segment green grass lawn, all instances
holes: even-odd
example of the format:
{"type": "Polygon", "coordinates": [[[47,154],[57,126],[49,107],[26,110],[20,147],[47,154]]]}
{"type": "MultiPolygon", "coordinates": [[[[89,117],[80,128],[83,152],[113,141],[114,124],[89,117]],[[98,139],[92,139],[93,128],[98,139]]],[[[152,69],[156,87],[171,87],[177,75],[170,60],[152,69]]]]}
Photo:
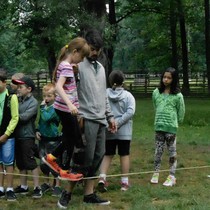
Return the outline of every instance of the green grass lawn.
{"type": "MultiPolygon", "coordinates": [[[[92,205],[86,205],[82,203],[83,195],[82,197],[83,189],[80,184],[76,189],[68,209],[101,210],[105,209],[110,210],[153,210],[157,209],[164,210],[179,209],[188,210],[206,210],[210,209],[210,178],[206,178],[210,171],[210,100],[204,99],[186,99],[186,116],[183,124],[179,128],[177,136],[177,153],[178,163],[176,176],[177,180],[177,184],[173,187],[164,187],[162,184],[168,175],[168,159],[167,152],[164,153],[161,169],[166,171],[161,172],[160,177],[160,184],[154,185],[149,183],[153,169],[154,141],[153,120],[154,122],[154,114],[151,99],[138,98],[137,102],[137,109],[134,118],[134,132],[131,150],[131,173],[135,173],[130,176],[131,188],[126,192],[120,192],[120,176],[112,177],[108,178],[109,185],[108,192],[100,195],[111,200],[111,204],[107,206],[96,207],[92,205]],[[200,166],[207,166],[203,168],[200,166]]],[[[48,193],[40,199],[32,199],[30,195],[19,197],[17,202],[10,203],[1,198],[0,202],[0,210],[5,209],[52,209],[56,209],[57,198],[53,197],[48,193]]],[[[119,159],[117,155],[113,161],[109,174],[120,174],[119,159]]],[[[18,183],[19,177],[15,175],[15,187],[18,183]]],[[[32,179],[29,177],[29,184],[32,191],[32,179]]],[[[61,183],[64,186],[66,182],[61,183]]],[[[41,177],[40,181],[43,181],[41,177]]]]}

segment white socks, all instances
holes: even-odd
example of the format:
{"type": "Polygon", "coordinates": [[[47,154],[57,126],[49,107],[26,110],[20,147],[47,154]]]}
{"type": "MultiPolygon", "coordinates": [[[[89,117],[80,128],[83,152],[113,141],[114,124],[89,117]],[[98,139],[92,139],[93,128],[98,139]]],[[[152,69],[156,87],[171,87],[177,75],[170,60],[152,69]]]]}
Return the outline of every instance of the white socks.
{"type": "Polygon", "coordinates": [[[3,192],[4,192],[4,187],[0,186],[0,191],[3,192]]]}
{"type": "MultiPolygon", "coordinates": [[[[6,190],[6,192],[10,191],[14,191],[13,187],[7,187],[6,190]]],[[[4,192],[4,187],[1,186],[0,189],[1,192],[4,192]]]]}
{"type": "Polygon", "coordinates": [[[14,187],[8,187],[6,190],[6,192],[10,191],[14,191],[13,188],[14,187]]]}
{"type": "Polygon", "coordinates": [[[100,173],[99,178],[104,178],[102,179],[106,180],[106,174],[101,174],[100,173]]]}
{"type": "Polygon", "coordinates": [[[129,184],[128,181],[128,177],[121,177],[121,183],[129,184]]]}
{"type": "MultiPolygon", "coordinates": [[[[129,184],[129,180],[128,177],[121,177],[121,183],[129,184]]],[[[100,173],[99,178],[103,178],[106,182],[106,174],[101,174],[100,173]]]]}
{"type": "Polygon", "coordinates": [[[22,187],[25,191],[26,189],[27,191],[28,187],[27,185],[21,185],[21,189],[22,187]]]}

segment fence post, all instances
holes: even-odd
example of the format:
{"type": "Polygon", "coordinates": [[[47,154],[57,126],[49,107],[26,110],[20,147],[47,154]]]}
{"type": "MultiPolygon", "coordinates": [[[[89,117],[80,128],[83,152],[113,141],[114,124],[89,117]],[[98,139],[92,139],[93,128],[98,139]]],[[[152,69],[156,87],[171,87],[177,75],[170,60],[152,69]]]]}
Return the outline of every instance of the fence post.
{"type": "Polygon", "coordinates": [[[130,91],[132,91],[133,90],[132,85],[132,83],[130,83],[130,91]]]}
{"type": "Polygon", "coordinates": [[[39,78],[40,72],[37,72],[36,76],[37,78],[37,88],[38,96],[40,93],[40,76],[39,78]]]}

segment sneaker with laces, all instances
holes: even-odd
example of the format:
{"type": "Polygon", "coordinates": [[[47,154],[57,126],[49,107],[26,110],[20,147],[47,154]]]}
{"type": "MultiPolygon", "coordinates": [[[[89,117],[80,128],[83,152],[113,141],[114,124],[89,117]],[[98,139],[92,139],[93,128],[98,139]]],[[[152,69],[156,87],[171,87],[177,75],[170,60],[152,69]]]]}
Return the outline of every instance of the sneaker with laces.
{"type": "Polygon", "coordinates": [[[83,179],[83,174],[77,173],[78,172],[73,172],[66,170],[68,171],[64,170],[60,170],[60,174],[59,174],[58,178],[62,180],[73,181],[78,181],[82,179],[83,179]]]}
{"type": "Polygon", "coordinates": [[[94,193],[93,194],[87,195],[84,196],[83,202],[86,203],[90,204],[105,205],[109,205],[110,203],[110,201],[103,199],[102,199],[99,197],[94,193]]]}
{"type": "Polygon", "coordinates": [[[121,186],[121,191],[127,191],[129,188],[131,186],[127,183],[123,183],[122,181],[121,186]]]}
{"type": "Polygon", "coordinates": [[[42,193],[44,193],[50,190],[51,188],[51,186],[49,184],[45,183],[44,182],[41,186],[42,193]]]}
{"type": "Polygon", "coordinates": [[[108,185],[106,181],[103,177],[100,177],[98,183],[97,190],[102,193],[106,192],[107,191],[107,187],[108,185]]]}
{"type": "Polygon", "coordinates": [[[56,186],[53,188],[52,195],[52,196],[56,197],[60,197],[62,193],[62,191],[60,187],[56,186]]]}
{"type": "Polygon", "coordinates": [[[157,184],[159,180],[159,173],[154,173],[150,181],[152,184],[157,184]]]}
{"type": "Polygon", "coordinates": [[[5,195],[7,201],[16,201],[17,199],[16,195],[15,195],[14,191],[10,190],[6,192],[5,195]]]}
{"type": "Polygon", "coordinates": [[[56,161],[56,159],[53,155],[49,154],[48,154],[44,157],[42,157],[42,161],[47,165],[57,174],[59,174],[59,173],[61,169],[56,161]]]}
{"type": "Polygon", "coordinates": [[[29,190],[29,188],[25,189],[20,186],[22,185],[17,186],[14,190],[15,194],[19,194],[24,195],[28,194],[29,190]]]}
{"type": "Polygon", "coordinates": [[[58,201],[57,206],[62,209],[67,209],[67,205],[68,207],[69,202],[71,199],[71,193],[66,193],[68,192],[64,190],[61,195],[60,199],[58,201]]]}
{"type": "Polygon", "coordinates": [[[5,196],[5,192],[1,191],[0,192],[0,198],[3,198],[5,196]]]}
{"type": "Polygon", "coordinates": [[[41,198],[42,196],[42,191],[40,187],[36,187],[33,191],[32,197],[35,198],[41,198]]]}
{"type": "Polygon", "coordinates": [[[169,175],[166,180],[163,184],[165,186],[174,186],[176,183],[176,178],[174,176],[170,175],[169,175]]]}

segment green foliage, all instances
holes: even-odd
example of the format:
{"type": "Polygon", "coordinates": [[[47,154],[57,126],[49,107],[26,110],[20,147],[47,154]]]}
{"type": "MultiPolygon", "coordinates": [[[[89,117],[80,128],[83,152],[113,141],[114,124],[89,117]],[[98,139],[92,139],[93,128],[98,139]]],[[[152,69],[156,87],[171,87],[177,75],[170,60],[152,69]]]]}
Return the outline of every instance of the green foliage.
{"type": "MultiPolygon", "coordinates": [[[[163,0],[157,1],[153,0],[143,1],[135,0],[115,1],[116,24],[111,25],[107,16],[100,17],[84,8],[88,1],[74,0],[48,0],[42,1],[38,0],[26,1],[11,0],[0,3],[0,45],[1,49],[0,56],[0,65],[12,72],[19,71],[32,71],[36,72],[39,68],[45,69],[52,68],[51,64],[52,60],[56,58],[60,48],[66,44],[69,40],[78,35],[81,35],[81,31],[91,26],[98,29],[104,33],[105,47],[110,50],[114,44],[114,53],[113,68],[122,70],[128,72],[138,71],[147,72],[158,72],[170,65],[172,60],[170,26],[170,0],[163,0]]],[[[204,8],[202,0],[195,1],[189,0],[183,1],[186,23],[188,44],[190,73],[205,71],[205,46],[204,23],[204,8]]],[[[178,20],[177,21],[176,29],[177,33],[177,49],[180,68],[181,64],[181,44],[178,20]]],[[[177,14],[176,8],[174,13],[177,14]]]]}
{"type": "MultiPolygon", "coordinates": [[[[131,1],[127,0],[121,6],[120,14],[124,15],[129,14],[128,17],[119,23],[119,28],[118,41],[115,47],[115,54],[113,66],[114,68],[123,70],[124,72],[143,71],[159,72],[171,65],[172,56],[169,14],[171,1],[131,1]]],[[[203,1],[193,1],[189,0],[187,1],[183,1],[186,20],[189,60],[189,66],[190,72],[201,72],[205,70],[205,55],[204,14],[203,1]]],[[[181,67],[182,63],[181,58],[181,44],[178,20],[177,21],[176,29],[177,33],[177,40],[176,40],[178,48],[179,66],[181,67]]]]}

